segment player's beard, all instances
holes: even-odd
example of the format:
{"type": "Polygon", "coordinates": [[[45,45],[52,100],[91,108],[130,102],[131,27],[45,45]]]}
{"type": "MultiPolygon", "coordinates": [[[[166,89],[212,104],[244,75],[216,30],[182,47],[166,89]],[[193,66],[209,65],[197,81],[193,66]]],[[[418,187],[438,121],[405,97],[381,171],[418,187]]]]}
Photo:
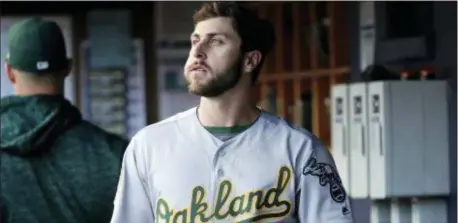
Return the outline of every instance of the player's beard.
{"type": "Polygon", "coordinates": [[[212,97],[216,97],[221,95],[227,91],[235,87],[240,80],[242,75],[242,63],[243,61],[241,56],[228,70],[223,73],[215,74],[208,82],[201,84],[193,85],[189,79],[188,82],[188,91],[192,94],[199,96],[211,98],[212,97]]]}

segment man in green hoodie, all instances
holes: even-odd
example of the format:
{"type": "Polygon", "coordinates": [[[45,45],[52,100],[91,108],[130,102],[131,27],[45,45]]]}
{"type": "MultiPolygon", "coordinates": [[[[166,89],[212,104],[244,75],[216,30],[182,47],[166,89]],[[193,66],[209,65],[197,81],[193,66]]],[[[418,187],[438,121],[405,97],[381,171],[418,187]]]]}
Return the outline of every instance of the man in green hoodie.
{"type": "Polygon", "coordinates": [[[56,23],[34,17],[15,24],[8,33],[8,54],[6,58],[5,72],[15,89],[16,95],[2,98],[0,107],[1,123],[1,168],[0,172],[1,188],[1,222],[8,223],[101,223],[110,222],[122,158],[128,142],[120,137],[110,134],[83,120],[79,111],[68,101],[63,96],[64,81],[71,68],[71,62],[66,56],[65,44],[61,30],[56,23]]]}

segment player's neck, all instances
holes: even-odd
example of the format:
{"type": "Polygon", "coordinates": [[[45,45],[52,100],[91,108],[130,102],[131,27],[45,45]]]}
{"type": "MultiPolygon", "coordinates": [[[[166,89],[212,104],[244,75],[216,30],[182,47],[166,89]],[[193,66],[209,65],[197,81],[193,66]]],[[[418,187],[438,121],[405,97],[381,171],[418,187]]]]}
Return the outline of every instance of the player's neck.
{"type": "Polygon", "coordinates": [[[200,103],[197,114],[200,122],[203,126],[212,126],[229,127],[244,124],[249,124],[256,120],[260,112],[258,108],[252,103],[248,92],[238,91],[240,92],[228,92],[221,96],[214,98],[208,98],[202,97],[200,103]]]}
{"type": "Polygon", "coordinates": [[[62,95],[63,93],[63,89],[59,87],[55,86],[43,86],[31,85],[28,85],[24,86],[16,87],[15,92],[15,94],[19,96],[38,95],[62,95]]]}

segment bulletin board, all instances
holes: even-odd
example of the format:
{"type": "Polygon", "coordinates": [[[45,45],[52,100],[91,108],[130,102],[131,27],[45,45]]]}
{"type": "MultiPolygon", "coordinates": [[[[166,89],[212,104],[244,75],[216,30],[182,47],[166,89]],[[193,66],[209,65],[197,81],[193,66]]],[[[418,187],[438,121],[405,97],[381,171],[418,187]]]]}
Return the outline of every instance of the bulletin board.
{"type": "Polygon", "coordinates": [[[128,66],[116,66],[101,68],[89,68],[90,41],[86,41],[80,46],[81,54],[79,55],[84,55],[81,61],[81,90],[82,112],[84,118],[104,129],[110,132],[130,138],[134,136],[139,130],[147,125],[146,112],[146,98],[144,62],[144,48],[143,41],[139,39],[133,39],[131,45],[131,64],[128,66]]]}

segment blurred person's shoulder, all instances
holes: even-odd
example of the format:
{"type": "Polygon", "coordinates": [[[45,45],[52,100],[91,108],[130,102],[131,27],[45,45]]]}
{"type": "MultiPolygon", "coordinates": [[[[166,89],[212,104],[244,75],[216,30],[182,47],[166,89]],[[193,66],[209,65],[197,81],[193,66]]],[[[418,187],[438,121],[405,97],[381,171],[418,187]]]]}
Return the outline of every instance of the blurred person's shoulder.
{"type": "Polygon", "coordinates": [[[83,121],[72,128],[64,135],[63,139],[66,143],[64,144],[80,146],[85,145],[84,147],[90,150],[96,150],[100,152],[109,152],[121,158],[128,145],[129,140],[126,138],[116,134],[111,133],[87,121],[83,121]]]}

